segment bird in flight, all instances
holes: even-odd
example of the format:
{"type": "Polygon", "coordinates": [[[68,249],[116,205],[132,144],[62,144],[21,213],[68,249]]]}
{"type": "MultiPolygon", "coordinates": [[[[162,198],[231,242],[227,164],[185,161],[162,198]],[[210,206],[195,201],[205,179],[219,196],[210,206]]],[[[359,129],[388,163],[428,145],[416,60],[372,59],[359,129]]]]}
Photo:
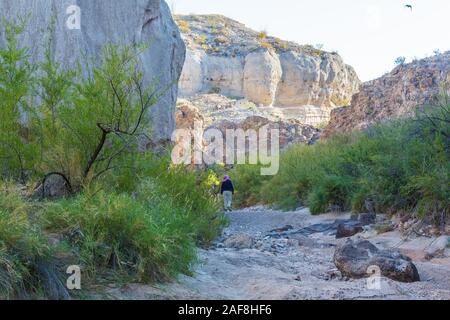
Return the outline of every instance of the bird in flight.
{"type": "Polygon", "coordinates": [[[405,4],[405,8],[407,8],[411,10],[412,11],[413,10],[413,6],[411,4],[407,4],[406,6],[405,4]]]}

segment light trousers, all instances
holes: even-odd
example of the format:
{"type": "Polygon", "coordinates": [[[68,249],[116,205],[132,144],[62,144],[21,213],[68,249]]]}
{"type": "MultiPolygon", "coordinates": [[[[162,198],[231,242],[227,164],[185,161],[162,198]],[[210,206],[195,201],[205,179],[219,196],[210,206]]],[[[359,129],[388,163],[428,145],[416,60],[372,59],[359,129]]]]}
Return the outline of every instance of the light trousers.
{"type": "Polygon", "coordinates": [[[226,210],[231,209],[232,209],[232,207],[233,193],[230,191],[225,191],[223,192],[224,202],[224,207],[226,210]]]}

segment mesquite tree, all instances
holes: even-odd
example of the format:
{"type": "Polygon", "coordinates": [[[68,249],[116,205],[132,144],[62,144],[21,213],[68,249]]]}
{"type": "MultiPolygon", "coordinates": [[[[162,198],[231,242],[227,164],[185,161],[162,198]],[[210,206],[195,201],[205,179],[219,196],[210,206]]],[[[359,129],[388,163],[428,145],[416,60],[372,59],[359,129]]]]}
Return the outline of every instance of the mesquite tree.
{"type": "Polygon", "coordinates": [[[45,171],[62,176],[74,191],[85,183],[99,178],[110,170],[117,169],[124,165],[124,157],[138,151],[140,137],[150,135],[148,114],[149,108],[159,99],[155,83],[146,86],[139,62],[139,55],[144,48],[133,46],[120,47],[109,45],[103,49],[100,65],[95,65],[95,60],[86,60],[88,75],[81,76],[82,72],[65,71],[55,64],[49,53],[43,68],[44,72],[40,80],[42,102],[36,123],[41,130],[45,171]]]}
{"type": "Polygon", "coordinates": [[[138,152],[140,137],[151,135],[148,112],[163,91],[157,89],[157,80],[146,84],[138,56],[148,47],[137,45],[120,46],[108,45],[104,47],[99,57],[84,57],[75,70],[67,70],[57,63],[52,55],[51,47],[52,39],[49,37],[44,62],[37,64],[32,64],[26,48],[20,48],[18,38],[24,28],[11,23],[5,23],[5,32],[7,41],[5,47],[0,49],[0,175],[26,179],[25,173],[40,178],[43,184],[51,175],[58,175],[64,178],[69,191],[75,192],[91,181],[98,179],[112,170],[128,165],[130,156],[138,152]]]}

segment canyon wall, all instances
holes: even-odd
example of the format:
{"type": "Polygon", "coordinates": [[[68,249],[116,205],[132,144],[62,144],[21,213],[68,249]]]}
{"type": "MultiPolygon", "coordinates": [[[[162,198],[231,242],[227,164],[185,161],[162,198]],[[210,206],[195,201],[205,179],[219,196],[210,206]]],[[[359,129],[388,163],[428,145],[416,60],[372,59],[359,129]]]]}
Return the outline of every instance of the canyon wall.
{"type": "MultiPolygon", "coordinates": [[[[26,17],[26,30],[19,40],[22,46],[30,48],[30,53],[34,62],[42,59],[45,48],[45,40],[51,35],[53,39],[52,48],[52,53],[57,61],[67,68],[74,67],[82,55],[98,57],[103,45],[110,43],[122,44],[141,43],[150,43],[150,48],[140,56],[145,77],[149,84],[155,77],[158,81],[160,88],[169,88],[159,101],[152,109],[149,115],[153,121],[153,144],[169,140],[175,127],[175,121],[174,116],[178,89],[177,84],[184,64],[185,52],[185,46],[167,5],[164,0],[11,0],[1,0],[0,5],[1,17],[10,20],[16,20],[19,16],[26,17]],[[69,26],[77,17],[77,11],[69,7],[75,5],[79,8],[80,28],[70,29],[67,24],[69,19],[69,26]],[[51,22],[55,21],[55,28],[50,28],[51,22]]],[[[0,35],[0,45],[5,42],[4,35],[0,35]]]]}
{"type": "Polygon", "coordinates": [[[219,15],[179,15],[174,18],[178,24],[187,47],[187,56],[179,86],[181,97],[188,98],[197,94],[219,93],[225,96],[246,98],[260,107],[273,107],[288,111],[288,118],[296,117],[295,112],[304,113],[302,109],[310,107],[322,108],[325,112],[320,122],[326,122],[329,118],[329,112],[334,108],[350,104],[352,96],[358,91],[360,82],[353,68],[345,64],[339,54],[322,51],[311,46],[302,46],[295,43],[268,36],[265,32],[256,32],[233,20],[219,15]]]}
{"type": "Polygon", "coordinates": [[[407,64],[398,66],[391,72],[378,79],[363,84],[359,93],[354,96],[351,106],[343,108],[339,108],[332,111],[331,121],[322,136],[326,137],[341,132],[350,132],[354,130],[362,130],[374,124],[398,118],[413,116],[418,107],[436,104],[435,100],[443,90],[448,90],[450,83],[450,51],[407,64]]]}

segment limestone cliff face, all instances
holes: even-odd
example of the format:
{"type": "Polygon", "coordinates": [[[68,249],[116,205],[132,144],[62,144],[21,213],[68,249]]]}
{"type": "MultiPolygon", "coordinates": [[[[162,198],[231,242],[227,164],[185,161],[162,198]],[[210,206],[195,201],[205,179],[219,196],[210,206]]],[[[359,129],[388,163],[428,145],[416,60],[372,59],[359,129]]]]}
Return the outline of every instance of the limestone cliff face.
{"type": "Polygon", "coordinates": [[[324,132],[325,137],[341,132],[347,132],[364,129],[373,124],[396,118],[407,117],[413,115],[417,107],[428,104],[440,94],[442,87],[445,83],[450,84],[450,51],[433,57],[413,62],[409,64],[396,67],[392,72],[378,79],[365,83],[361,88],[360,92],[353,97],[353,101],[350,107],[340,108],[333,110],[331,122],[324,132]]]}
{"type": "Polygon", "coordinates": [[[353,68],[345,64],[338,54],[321,51],[309,46],[303,46],[268,36],[263,32],[258,33],[233,20],[218,15],[196,15],[192,16],[176,16],[175,19],[180,27],[183,38],[187,45],[187,58],[179,85],[181,97],[189,97],[194,95],[214,92],[229,96],[246,98],[258,105],[301,109],[306,106],[320,107],[328,110],[349,104],[353,95],[358,91],[360,82],[353,68]]]}
{"type": "Polygon", "coordinates": [[[252,129],[257,131],[261,128],[266,126],[269,130],[274,129],[278,129],[280,138],[280,146],[283,150],[293,144],[310,144],[317,140],[320,134],[320,130],[310,125],[306,125],[301,121],[291,119],[287,120],[278,115],[269,108],[259,108],[253,103],[247,100],[239,100],[231,99],[221,95],[215,94],[206,94],[192,97],[188,100],[183,99],[179,99],[176,114],[177,128],[190,130],[192,135],[201,134],[201,131],[211,129],[219,129],[225,137],[227,130],[243,129],[245,131],[252,129]]]}
{"type": "MultiPolygon", "coordinates": [[[[49,32],[53,33],[53,53],[57,61],[68,67],[73,67],[82,54],[97,56],[104,45],[108,43],[130,44],[131,43],[150,42],[150,49],[141,56],[145,77],[149,81],[157,77],[161,88],[171,87],[157,105],[152,108],[151,115],[154,125],[153,142],[165,141],[169,139],[175,127],[174,115],[177,96],[177,83],[184,63],[185,53],[185,47],[177,27],[173,20],[169,9],[164,0],[17,0],[0,0],[0,10],[2,18],[16,19],[18,14],[23,16],[29,14],[26,30],[21,39],[21,44],[30,48],[32,57],[36,62],[42,58],[44,50],[44,40],[49,32]],[[67,8],[72,5],[77,5],[81,10],[81,30],[75,30],[68,29],[66,23],[72,12],[67,13],[67,8]],[[53,18],[57,22],[54,30],[50,31],[49,26],[53,18]]],[[[0,36],[0,45],[5,40],[0,36]]]]}

